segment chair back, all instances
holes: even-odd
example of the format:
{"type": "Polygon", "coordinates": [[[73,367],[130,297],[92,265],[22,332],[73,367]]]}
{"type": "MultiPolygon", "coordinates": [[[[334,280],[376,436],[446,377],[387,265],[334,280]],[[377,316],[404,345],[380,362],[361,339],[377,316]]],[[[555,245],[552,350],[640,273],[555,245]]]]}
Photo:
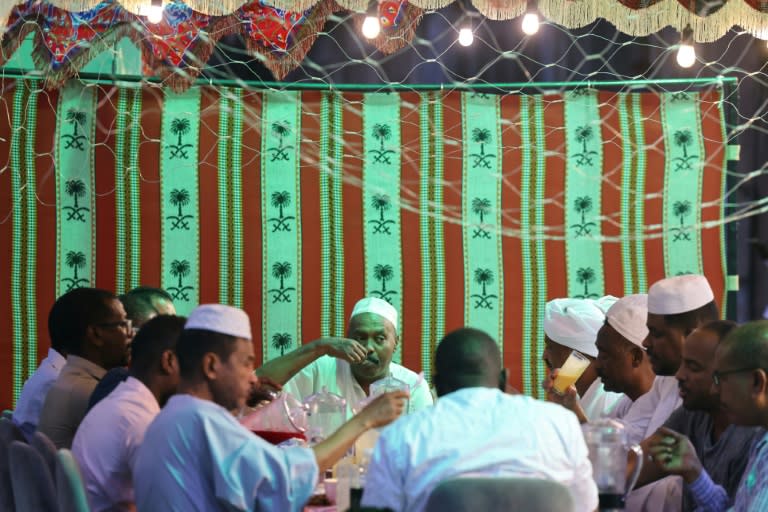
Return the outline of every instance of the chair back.
{"type": "Polygon", "coordinates": [[[9,459],[9,452],[11,443],[15,441],[25,442],[25,438],[21,432],[11,420],[4,417],[0,417],[0,512],[13,512],[15,509],[10,470],[9,459]]]}
{"type": "Polygon", "coordinates": [[[10,446],[9,453],[9,460],[12,468],[11,479],[16,510],[23,511],[58,512],[58,505],[52,477],[46,462],[36,449],[31,446],[20,441],[13,441],[10,446]]]}
{"type": "Polygon", "coordinates": [[[554,481],[541,479],[508,477],[460,477],[441,482],[431,493],[424,512],[510,511],[535,512],[568,511],[573,510],[572,498],[568,489],[563,485],[554,481]]]}
{"type": "Polygon", "coordinates": [[[60,512],[90,512],[85,489],[79,467],[70,450],[66,449],[59,449],[57,453],[56,480],[57,495],[60,512]]]}
{"type": "Polygon", "coordinates": [[[39,454],[43,457],[49,469],[52,480],[55,486],[56,478],[56,466],[57,450],[53,442],[46,435],[39,431],[36,431],[29,441],[30,446],[37,450],[39,454]]]}

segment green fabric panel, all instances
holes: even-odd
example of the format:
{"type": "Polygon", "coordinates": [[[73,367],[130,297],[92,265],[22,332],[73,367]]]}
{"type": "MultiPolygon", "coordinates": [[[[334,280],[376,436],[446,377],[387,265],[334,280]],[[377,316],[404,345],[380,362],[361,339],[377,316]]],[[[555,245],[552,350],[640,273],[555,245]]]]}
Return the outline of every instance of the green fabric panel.
{"type": "Polygon", "coordinates": [[[41,90],[38,80],[29,81],[31,91],[29,96],[26,117],[26,144],[24,145],[27,183],[25,188],[27,213],[27,232],[26,239],[27,243],[26,260],[26,301],[27,343],[26,376],[31,375],[36,369],[38,365],[37,358],[37,319],[36,272],[31,269],[37,269],[37,199],[36,176],[36,137],[38,96],[41,90]]]}
{"type": "Polygon", "coordinates": [[[533,142],[530,127],[530,121],[531,117],[529,96],[520,96],[520,111],[521,151],[522,155],[521,162],[520,216],[521,258],[523,284],[522,365],[523,394],[532,395],[532,390],[535,385],[532,381],[532,366],[531,351],[533,335],[532,324],[532,310],[534,287],[531,269],[531,234],[532,230],[531,213],[532,209],[531,190],[532,163],[531,147],[533,142]]]}
{"type": "Polygon", "coordinates": [[[140,211],[141,207],[140,190],[140,183],[141,171],[139,165],[139,146],[141,135],[142,88],[133,88],[130,109],[131,121],[129,127],[130,131],[128,160],[129,164],[128,170],[129,184],[127,194],[129,199],[128,212],[130,223],[129,227],[130,237],[130,274],[127,283],[127,288],[132,289],[140,285],[141,250],[141,222],[140,211]]]}
{"type": "Polygon", "coordinates": [[[332,296],[332,312],[333,320],[331,332],[335,336],[344,336],[346,332],[346,325],[344,305],[345,289],[344,275],[345,263],[344,253],[343,208],[343,169],[344,147],[343,116],[343,96],[339,93],[328,93],[331,104],[332,126],[330,160],[334,168],[329,170],[328,176],[331,181],[332,220],[331,242],[333,246],[334,268],[332,275],[335,280],[333,287],[335,293],[332,296]]]}
{"type": "Polygon", "coordinates": [[[230,117],[233,104],[230,95],[232,90],[228,88],[219,89],[220,96],[219,107],[218,154],[217,176],[218,180],[218,210],[219,232],[219,303],[229,304],[230,266],[230,246],[228,181],[230,177],[229,159],[231,135],[230,130],[230,117]]]}
{"type": "Polygon", "coordinates": [[[434,212],[431,206],[434,195],[434,184],[431,165],[434,159],[434,151],[430,134],[432,129],[430,116],[431,112],[430,104],[431,98],[430,93],[421,93],[420,98],[419,112],[420,134],[420,173],[419,196],[422,293],[422,337],[421,344],[422,366],[425,376],[430,377],[432,369],[432,347],[436,339],[436,333],[433,332],[431,319],[434,313],[434,300],[433,283],[435,279],[434,250],[433,245],[435,237],[433,223],[434,212]]]}
{"type": "Polygon", "coordinates": [[[462,196],[465,296],[465,325],[483,330],[493,336],[503,352],[503,308],[504,286],[503,263],[501,248],[501,174],[502,148],[501,144],[499,96],[480,93],[462,93],[463,127],[463,163],[462,196]]]}
{"type": "Polygon", "coordinates": [[[200,239],[198,160],[198,142],[200,122],[200,88],[194,87],[179,95],[165,88],[162,118],[162,142],[160,159],[161,185],[161,266],[162,270],[161,277],[162,287],[172,295],[178,315],[187,316],[199,302],[199,253],[200,239]]]}
{"type": "Polygon", "coordinates": [[[262,119],[262,170],[261,175],[262,197],[262,218],[266,220],[262,232],[263,262],[263,287],[262,326],[263,352],[265,361],[281,355],[301,345],[301,229],[299,207],[301,202],[300,189],[299,160],[301,125],[301,98],[298,92],[264,92],[262,119]]]}
{"type": "Polygon", "coordinates": [[[700,210],[697,206],[700,201],[701,195],[704,148],[701,130],[698,103],[698,95],[694,93],[679,92],[662,94],[662,117],[665,153],[665,179],[663,199],[664,225],[664,255],[666,275],[671,276],[686,274],[700,274],[704,271],[701,259],[700,210]]]}
{"type": "Polygon", "coordinates": [[[231,304],[239,308],[243,307],[243,239],[242,235],[243,229],[242,204],[242,121],[243,111],[242,88],[235,89],[234,106],[232,113],[231,128],[231,162],[232,176],[230,194],[231,192],[230,214],[232,221],[230,225],[231,233],[232,269],[232,287],[231,304]]]}
{"type": "Polygon", "coordinates": [[[116,223],[115,229],[116,239],[116,279],[115,294],[122,294],[127,291],[125,286],[126,270],[125,266],[126,258],[126,246],[124,242],[127,238],[126,234],[125,183],[124,177],[126,172],[125,162],[126,156],[127,116],[128,98],[129,90],[123,87],[118,87],[115,140],[115,193],[116,223]]]}
{"type": "MultiPolygon", "coordinates": [[[[364,95],[363,110],[363,140],[364,146],[363,179],[363,214],[365,261],[365,286],[366,294],[384,299],[391,303],[399,313],[398,333],[402,341],[406,339],[403,333],[404,316],[402,290],[402,258],[400,202],[401,135],[400,126],[400,95],[387,93],[373,93],[364,95]]],[[[400,363],[402,359],[402,344],[398,344],[393,357],[394,361],[400,363]]]]}
{"type": "Polygon", "coordinates": [[[568,296],[578,298],[595,298],[604,295],[604,279],[601,237],[601,219],[602,149],[601,121],[596,91],[584,88],[566,92],[564,109],[567,156],[566,163],[565,217],[566,229],[566,253],[568,284],[568,296]]]}
{"type": "Polygon", "coordinates": [[[77,80],[71,80],[60,90],[56,131],[57,244],[57,297],[72,289],[83,286],[92,286],[95,280],[95,207],[93,153],[95,133],[96,91],[95,87],[87,87],[77,80]]]}
{"type": "Polygon", "coordinates": [[[648,284],[647,279],[644,236],[645,232],[645,198],[646,164],[644,118],[641,107],[642,101],[642,95],[636,93],[631,95],[632,102],[631,121],[634,126],[633,130],[636,140],[635,145],[638,149],[635,164],[636,175],[635,180],[635,190],[634,237],[635,271],[638,287],[636,293],[647,293],[648,284]]]}
{"type": "Polygon", "coordinates": [[[635,157],[638,149],[635,145],[635,140],[633,130],[634,124],[630,122],[630,113],[628,106],[630,95],[621,92],[618,96],[618,102],[622,144],[622,167],[620,212],[621,226],[621,245],[622,265],[624,284],[624,295],[637,293],[636,271],[633,267],[635,260],[633,252],[634,244],[632,237],[634,233],[633,217],[634,213],[633,204],[636,199],[635,194],[636,190],[633,184],[633,180],[636,175],[634,167],[635,157]]]}
{"type": "Polygon", "coordinates": [[[535,187],[534,202],[536,206],[534,231],[537,235],[535,239],[535,245],[536,261],[534,282],[536,290],[533,300],[535,310],[531,316],[533,323],[533,332],[531,361],[532,369],[532,396],[539,397],[541,393],[540,382],[546,373],[542,356],[544,335],[543,326],[545,307],[548,298],[545,241],[545,237],[541,235],[546,232],[544,209],[546,189],[546,142],[544,128],[543,99],[540,94],[534,97],[534,120],[535,140],[533,147],[535,153],[532,163],[535,167],[535,187]]]}
{"type": "Polygon", "coordinates": [[[437,214],[429,218],[434,225],[433,252],[435,260],[434,273],[434,324],[432,330],[434,337],[432,341],[431,353],[433,354],[437,344],[445,334],[445,281],[446,277],[443,220],[446,216],[445,207],[443,197],[444,169],[445,160],[444,155],[443,93],[433,93],[431,101],[433,129],[430,142],[434,149],[433,171],[434,197],[432,203],[437,214]]]}

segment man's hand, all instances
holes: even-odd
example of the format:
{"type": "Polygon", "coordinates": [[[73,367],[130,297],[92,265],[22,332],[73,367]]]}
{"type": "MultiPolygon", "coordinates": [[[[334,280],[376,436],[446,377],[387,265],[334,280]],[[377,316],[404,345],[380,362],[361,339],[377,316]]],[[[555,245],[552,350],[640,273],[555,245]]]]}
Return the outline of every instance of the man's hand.
{"type": "Polygon", "coordinates": [[[547,400],[551,402],[557,403],[565,407],[570,410],[575,412],[578,404],[578,396],[577,391],[574,385],[569,386],[562,394],[555,390],[553,384],[559,372],[559,369],[554,369],[542,383],[542,386],[546,393],[547,400]]]}
{"type": "Polygon", "coordinates": [[[374,428],[386,425],[394,421],[402,414],[410,395],[407,391],[399,390],[391,392],[385,393],[376,397],[373,401],[360,411],[357,416],[363,423],[366,429],[374,428]]]}
{"type": "Polygon", "coordinates": [[[340,359],[342,359],[350,363],[360,363],[364,361],[367,355],[367,350],[361,344],[354,340],[348,338],[334,337],[321,338],[315,341],[325,354],[340,359]]]}
{"type": "Polygon", "coordinates": [[[653,461],[660,470],[668,474],[682,476],[687,485],[693,483],[699,476],[702,470],[702,465],[690,440],[686,436],[662,426],[652,437],[648,439],[650,455],[653,461]]]}
{"type": "Polygon", "coordinates": [[[263,402],[268,402],[274,399],[276,395],[282,388],[280,384],[265,376],[258,377],[258,383],[252,386],[250,394],[246,404],[250,407],[254,407],[263,402]]]}

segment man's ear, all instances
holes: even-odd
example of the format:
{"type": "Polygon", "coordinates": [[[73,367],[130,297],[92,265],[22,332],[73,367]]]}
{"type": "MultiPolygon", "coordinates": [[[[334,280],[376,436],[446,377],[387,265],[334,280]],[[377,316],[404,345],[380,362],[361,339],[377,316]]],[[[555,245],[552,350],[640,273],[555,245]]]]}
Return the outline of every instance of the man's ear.
{"type": "Polygon", "coordinates": [[[639,347],[633,345],[630,349],[632,360],[632,364],[633,368],[639,367],[645,357],[647,357],[645,351],[639,347]]]}
{"type": "Polygon", "coordinates": [[[92,325],[88,325],[86,329],[85,338],[91,340],[93,344],[99,347],[103,345],[103,341],[101,335],[101,330],[98,326],[92,325]]]}
{"type": "Polygon", "coordinates": [[[162,372],[166,375],[170,375],[176,372],[178,367],[178,362],[177,358],[175,354],[172,350],[165,350],[161,357],[161,366],[162,372]]]}
{"type": "Polygon", "coordinates": [[[395,349],[400,343],[400,336],[401,335],[397,334],[395,336],[395,349]]]}
{"type": "Polygon", "coordinates": [[[764,369],[758,369],[753,372],[753,393],[757,395],[765,395],[768,390],[768,375],[764,369]]]}
{"type": "Polygon", "coordinates": [[[220,362],[218,355],[212,352],[209,352],[204,355],[201,363],[202,367],[202,371],[205,378],[212,381],[217,379],[220,362]]]}

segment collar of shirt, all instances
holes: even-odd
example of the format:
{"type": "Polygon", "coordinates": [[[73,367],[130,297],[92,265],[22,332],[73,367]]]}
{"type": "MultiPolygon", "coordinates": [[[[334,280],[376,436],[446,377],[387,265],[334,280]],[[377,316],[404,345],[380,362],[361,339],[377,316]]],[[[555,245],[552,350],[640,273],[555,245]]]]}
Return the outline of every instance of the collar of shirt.
{"type": "Polygon", "coordinates": [[[84,358],[70,354],[67,358],[65,368],[72,373],[77,374],[83,374],[99,380],[107,373],[107,370],[96,364],[84,358]]]}
{"type": "Polygon", "coordinates": [[[49,365],[55,369],[59,370],[66,364],[67,360],[65,357],[53,348],[49,348],[46,360],[49,365]]]}
{"type": "Polygon", "coordinates": [[[148,411],[156,413],[160,411],[160,407],[155,396],[143,382],[130,375],[126,380],[118,384],[114,391],[105,399],[118,400],[118,401],[127,399],[135,403],[140,404],[145,407],[148,411]]]}

